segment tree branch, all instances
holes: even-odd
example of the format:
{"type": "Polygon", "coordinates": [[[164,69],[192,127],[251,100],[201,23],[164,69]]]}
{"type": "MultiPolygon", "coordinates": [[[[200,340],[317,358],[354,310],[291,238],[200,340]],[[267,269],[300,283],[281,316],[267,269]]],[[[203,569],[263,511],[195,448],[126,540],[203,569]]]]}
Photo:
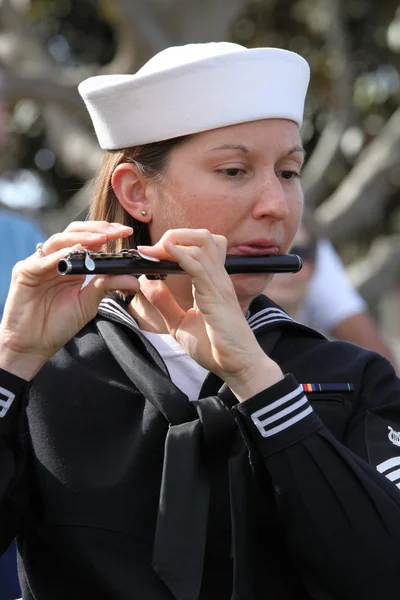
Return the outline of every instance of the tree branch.
{"type": "Polygon", "coordinates": [[[67,109],[84,113],[86,109],[82,101],[76,88],[45,77],[36,76],[28,72],[16,72],[7,68],[5,70],[7,86],[7,97],[12,99],[19,98],[30,98],[44,103],[49,102],[54,102],[67,109]]]}
{"type": "Polygon", "coordinates": [[[360,293],[370,305],[381,299],[383,290],[391,289],[399,281],[400,273],[400,236],[396,236],[384,237],[375,240],[368,253],[364,259],[350,266],[347,270],[349,277],[360,293]]]}
{"type": "Polygon", "coordinates": [[[385,205],[384,200],[393,192],[393,186],[390,182],[389,173],[400,166],[400,109],[397,109],[390,118],[381,132],[360,155],[358,161],[342,183],[325,203],[316,209],[316,216],[323,225],[327,235],[336,242],[344,241],[355,235],[381,218],[385,205]]]}
{"type": "Polygon", "coordinates": [[[92,177],[99,167],[103,156],[103,152],[98,145],[93,135],[84,129],[79,121],[60,107],[56,105],[48,105],[43,113],[43,117],[46,124],[47,137],[50,145],[58,158],[62,157],[62,164],[69,174],[74,175],[82,179],[86,179],[92,177]]]}
{"type": "Polygon", "coordinates": [[[325,174],[329,167],[333,164],[339,153],[339,147],[341,139],[351,120],[352,110],[352,78],[347,37],[341,13],[339,0],[322,0],[320,9],[325,11],[326,27],[324,32],[326,44],[331,60],[331,72],[330,76],[333,83],[332,108],[326,125],[309,160],[305,166],[302,179],[304,194],[307,204],[312,208],[319,204],[323,199],[327,189],[325,174]]]}

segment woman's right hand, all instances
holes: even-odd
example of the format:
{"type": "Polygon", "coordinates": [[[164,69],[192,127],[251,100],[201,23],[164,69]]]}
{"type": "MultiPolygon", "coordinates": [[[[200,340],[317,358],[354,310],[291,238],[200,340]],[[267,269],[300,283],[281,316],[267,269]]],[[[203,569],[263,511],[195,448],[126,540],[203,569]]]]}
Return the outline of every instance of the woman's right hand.
{"type": "Polygon", "coordinates": [[[82,285],[85,279],[85,275],[60,276],[57,271],[57,262],[73,249],[86,248],[92,251],[99,251],[107,241],[126,237],[132,234],[132,227],[98,221],[72,222],[64,232],[53,235],[42,246],[43,257],[37,252],[25,260],[17,263],[13,269],[12,280],[0,327],[0,367],[29,381],[50,357],[56,352],[95,316],[100,300],[112,291],[119,290],[135,293],[140,287],[138,279],[131,275],[97,275],[82,290],[82,285]]]}

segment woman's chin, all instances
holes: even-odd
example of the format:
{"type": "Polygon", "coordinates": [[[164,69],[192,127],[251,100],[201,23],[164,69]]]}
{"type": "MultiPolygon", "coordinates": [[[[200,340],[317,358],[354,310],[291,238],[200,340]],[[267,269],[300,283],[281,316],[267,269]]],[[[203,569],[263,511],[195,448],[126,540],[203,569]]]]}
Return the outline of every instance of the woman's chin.
{"type": "Polygon", "coordinates": [[[241,305],[248,304],[256,297],[263,293],[272,277],[272,274],[240,274],[236,275],[232,275],[231,278],[238,298],[241,305]]]}

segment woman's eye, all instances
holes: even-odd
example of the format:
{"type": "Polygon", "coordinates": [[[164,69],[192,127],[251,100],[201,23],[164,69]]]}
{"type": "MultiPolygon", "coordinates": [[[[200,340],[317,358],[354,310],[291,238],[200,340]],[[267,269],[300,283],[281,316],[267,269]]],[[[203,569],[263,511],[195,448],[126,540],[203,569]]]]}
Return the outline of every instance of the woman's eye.
{"type": "Polygon", "coordinates": [[[223,169],[219,171],[221,173],[231,178],[235,178],[245,173],[244,170],[237,168],[229,168],[227,169],[223,169]]]}
{"type": "Polygon", "coordinates": [[[300,173],[293,171],[286,170],[284,171],[280,171],[276,174],[279,176],[283,179],[287,181],[290,181],[300,177],[300,173]]]}

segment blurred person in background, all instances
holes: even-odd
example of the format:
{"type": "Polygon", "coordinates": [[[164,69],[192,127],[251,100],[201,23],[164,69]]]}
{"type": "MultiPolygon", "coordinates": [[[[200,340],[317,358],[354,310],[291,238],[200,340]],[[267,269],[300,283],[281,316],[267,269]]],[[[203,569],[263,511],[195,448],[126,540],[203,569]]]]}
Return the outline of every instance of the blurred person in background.
{"type": "Polygon", "coordinates": [[[11,279],[12,268],[17,262],[26,258],[35,252],[36,244],[43,240],[46,236],[42,230],[33,220],[6,208],[0,202],[0,253],[1,259],[0,282],[0,319],[1,321],[5,302],[11,279]]]}
{"type": "MultiPolygon", "coordinates": [[[[0,313],[0,322],[2,318],[5,303],[11,280],[12,270],[15,264],[35,252],[36,244],[46,237],[43,232],[34,221],[13,211],[0,203],[0,313]]],[[[16,546],[14,541],[4,555],[0,557],[0,600],[13,600],[21,595],[18,579],[16,560],[16,546]]],[[[4,98],[5,94],[4,75],[0,65],[0,149],[2,150],[4,145],[5,127],[7,112],[4,98]]]]}
{"type": "Polygon", "coordinates": [[[396,360],[393,352],[385,341],[375,321],[368,311],[366,303],[351,283],[346,273],[342,262],[330,241],[322,235],[317,224],[310,211],[305,209],[300,227],[294,240],[291,251],[303,259],[303,268],[297,274],[277,274],[268,287],[268,297],[284,308],[291,317],[331,338],[344,340],[374,351],[386,357],[396,366],[396,360]]]}

